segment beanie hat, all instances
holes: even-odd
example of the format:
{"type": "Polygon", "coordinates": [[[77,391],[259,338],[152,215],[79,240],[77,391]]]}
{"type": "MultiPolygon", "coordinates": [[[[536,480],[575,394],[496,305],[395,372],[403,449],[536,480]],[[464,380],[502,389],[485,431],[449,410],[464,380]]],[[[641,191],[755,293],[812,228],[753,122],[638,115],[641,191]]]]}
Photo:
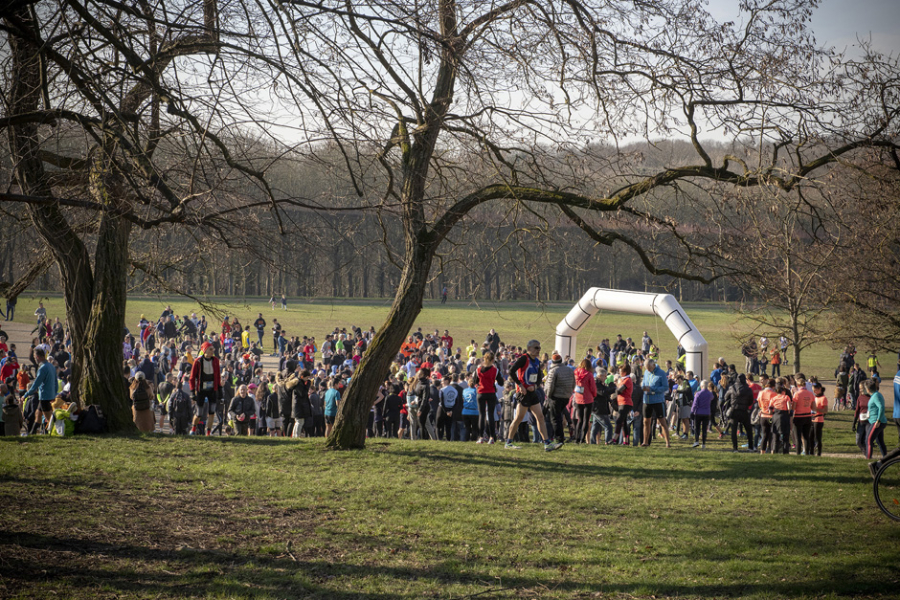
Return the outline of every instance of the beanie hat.
{"type": "Polygon", "coordinates": [[[201,344],[200,351],[201,354],[205,353],[205,349],[212,347],[212,345],[208,342],[203,342],[205,343],[201,344]]]}

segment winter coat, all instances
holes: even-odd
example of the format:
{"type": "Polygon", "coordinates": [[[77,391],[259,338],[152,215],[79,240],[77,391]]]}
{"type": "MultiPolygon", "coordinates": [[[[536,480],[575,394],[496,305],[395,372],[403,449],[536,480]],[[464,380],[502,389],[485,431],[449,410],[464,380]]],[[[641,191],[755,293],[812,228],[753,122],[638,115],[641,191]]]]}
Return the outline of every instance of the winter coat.
{"type": "Polygon", "coordinates": [[[309,397],[310,381],[298,380],[297,384],[293,387],[292,396],[292,417],[296,420],[304,419],[313,416],[312,408],[309,397]]]}
{"type": "Polygon", "coordinates": [[[747,384],[738,382],[737,384],[727,390],[725,394],[725,403],[731,407],[732,412],[749,412],[750,408],[754,403],[752,391],[747,384]]]}
{"type": "Polygon", "coordinates": [[[299,377],[295,372],[289,373],[285,372],[281,372],[276,375],[276,390],[280,412],[280,416],[287,421],[292,418],[292,400],[293,390],[299,382],[299,377]]]}
{"type": "Polygon", "coordinates": [[[19,436],[22,428],[24,425],[24,419],[21,408],[17,405],[13,404],[14,405],[4,405],[3,408],[4,432],[5,436],[19,436]]]}
{"type": "Polygon", "coordinates": [[[575,379],[575,372],[566,365],[554,361],[551,364],[547,379],[544,385],[544,390],[547,398],[562,400],[568,400],[573,393],[576,384],[575,379]]]}
{"type": "MultiPolygon", "coordinates": [[[[614,393],[614,389],[606,385],[604,381],[600,380],[595,380],[595,384],[597,392],[592,408],[592,414],[600,416],[608,416],[611,414],[610,399],[610,394],[614,393]]],[[[614,409],[617,410],[617,405],[614,409]]]]}
{"type": "Polygon", "coordinates": [[[238,395],[233,398],[229,407],[229,413],[233,414],[236,421],[249,424],[256,415],[257,410],[254,398],[248,395],[245,399],[238,395]],[[243,419],[239,418],[243,415],[243,419]]]}
{"type": "Polygon", "coordinates": [[[597,391],[593,373],[589,370],[586,370],[579,367],[574,372],[575,387],[573,395],[573,399],[576,404],[593,404],[597,391]],[[578,389],[582,389],[579,393],[578,389]]]}

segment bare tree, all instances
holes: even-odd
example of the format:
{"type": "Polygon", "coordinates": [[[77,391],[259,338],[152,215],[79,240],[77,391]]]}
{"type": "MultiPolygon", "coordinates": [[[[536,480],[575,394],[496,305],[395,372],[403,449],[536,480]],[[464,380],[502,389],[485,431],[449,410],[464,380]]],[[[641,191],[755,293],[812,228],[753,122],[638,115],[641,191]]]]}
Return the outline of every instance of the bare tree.
{"type": "MultiPolygon", "coordinates": [[[[225,8],[210,0],[200,10],[166,11],[163,6],[95,0],[21,8],[5,17],[4,27],[13,50],[3,124],[8,130],[20,195],[3,198],[28,203],[36,226],[53,251],[64,281],[70,321],[80,320],[77,345],[96,329],[107,344],[121,313],[103,320],[105,302],[119,302],[121,263],[107,251],[127,238],[130,229],[187,225],[217,234],[217,224],[236,210],[268,206],[277,228],[285,225],[279,202],[310,210],[371,210],[385,233],[399,231],[402,240],[386,240],[386,255],[400,272],[394,304],[347,391],[329,445],[338,448],[362,447],[370,405],[391,361],[420,310],[436,258],[457,227],[486,205],[510,218],[521,241],[548,234],[561,219],[574,224],[598,244],[627,246],[650,272],[709,282],[724,264],[716,250],[714,226],[703,226],[709,199],[721,198],[725,189],[770,186],[786,193],[828,171],[828,165],[865,147],[895,147],[896,117],[891,74],[852,69],[831,53],[820,50],[803,27],[816,3],[798,0],[745,1],[741,24],[716,23],[699,0],[662,0],[650,3],[520,0],[499,3],[476,0],[426,0],[404,3],[288,0],[232,3],[225,8]],[[225,131],[237,122],[269,139],[281,138],[298,155],[317,158],[325,143],[333,152],[320,158],[354,193],[329,206],[298,201],[296,190],[272,190],[260,160],[231,153],[225,131]],[[85,132],[86,150],[78,161],[56,160],[60,166],[88,165],[87,194],[63,196],[47,179],[46,130],[52,120],[69,121],[85,132]],[[680,137],[689,141],[694,153],[655,166],[617,148],[633,138],[680,137]],[[76,208],[100,216],[96,265],[112,265],[111,275],[99,275],[65,219],[76,208]],[[171,171],[163,167],[153,152],[176,137],[189,140],[171,171]],[[703,131],[735,140],[736,151],[714,163],[703,131]],[[642,245],[630,231],[651,230],[654,244],[642,245]],[[271,114],[292,116],[275,124],[271,114]]],[[[526,241],[509,247],[523,278],[534,279],[531,266],[541,259],[526,241]]],[[[104,373],[112,373],[112,358],[102,360],[104,373]]]]}
{"type": "MultiPolygon", "coordinates": [[[[735,262],[731,278],[746,294],[736,305],[737,312],[747,321],[755,325],[750,335],[784,336],[788,341],[792,352],[792,368],[800,371],[802,350],[814,345],[832,341],[836,334],[830,317],[841,290],[833,275],[848,234],[828,196],[823,196],[814,189],[807,190],[798,186],[793,193],[785,194],[767,188],[758,188],[737,197],[719,210],[717,220],[725,231],[721,251],[735,262]]],[[[743,342],[747,334],[745,330],[735,337],[743,342]]]]}
{"type": "MultiPolygon", "coordinates": [[[[490,202],[498,210],[519,211],[547,227],[561,213],[601,245],[629,245],[650,272],[710,281],[721,263],[708,238],[682,226],[700,223],[709,210],[694,197],[720,197],[724,189],[767,185],[787,193],[826,170],[828,164],[865,146],[891,145],[897,122],[893,110],[872,93],[861,72],[853,73],[832,53],[819,50],[804,27],[815,3],[784,0],[744,3],[743,23],[715,23],[699,1],[667,0],[652,3],[511,1],[506,3],[442,0],[407,3],[292,0],[271,5],[276,35],[294,68],[284,70],[281,98],[309,116],[304,124],[308,142],[329,137],[343,150],[343,160],[361,198],[399,205],[400,215],[383,214],[402,223],[404,250],[396,259],[403,270],[394,304],[346,393],[329,445],[338,449],[363,446],[366,419],[379,382],[419,312],[439,245],[477,208],[490,202]],[[632,137],[685,136],[694,153],[660,168],[642,169],[639,158],[615,152],[615,143],[632,137]],[[676,268],[663,267],[621,225],[628,222],[654,229],[676,268]],[[733,137],[741,150],[714,164],[701,131],[733,137]],[[583,148],[606,141],[614,151],[591,153],[590,160],[604,169],[585,169],[583,148]],[[366,176],[380,166],[388,182],[373,192],[366,176]],[[355,151],[361,146],[382,148],[375,161],[367,161],[355,151]]],[[[519,250],[519,267],[525,275],[537,257],[525,246],[519,250]]]]}

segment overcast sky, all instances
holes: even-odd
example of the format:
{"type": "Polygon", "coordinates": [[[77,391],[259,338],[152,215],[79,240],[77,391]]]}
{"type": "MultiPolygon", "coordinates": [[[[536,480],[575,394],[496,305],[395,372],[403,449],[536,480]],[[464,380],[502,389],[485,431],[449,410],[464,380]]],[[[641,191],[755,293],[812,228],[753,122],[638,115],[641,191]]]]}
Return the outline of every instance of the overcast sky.
{"type": "MultiPolygon", "coordinates": [[[[846,49],[852,53],[853,47],[857,45],[857,38],[871,39],[877,49],[885,53],[900,54],[900,0],[823,0],[813,17],[812,26],[817,42],[823,45],[831,45],[840,50],[846,49]]],[[[733,19],[737,14],[738,0],[709,0],[709,11],[719,19],[733,19]]]]}

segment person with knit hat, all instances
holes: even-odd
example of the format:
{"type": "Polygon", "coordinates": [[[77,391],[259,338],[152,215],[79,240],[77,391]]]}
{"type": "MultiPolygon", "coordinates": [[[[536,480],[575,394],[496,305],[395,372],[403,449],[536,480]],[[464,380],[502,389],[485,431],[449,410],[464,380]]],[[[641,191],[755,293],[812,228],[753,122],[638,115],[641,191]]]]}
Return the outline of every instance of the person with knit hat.
{"type": "Polygon", "coordinates": [[[565,440],[566,427],[564,421],[569,420],[566,407],[569,402],[575,387],[575,379],[574,370],[563,364],[563,358],[558,352],[554,352],[551,358],[547,377],[544,387],[548,412],[550,421],[549,434],[555,438],[558,443],[565,440]]]}
{"type": "Polygon", "coordinates": [[[212,415],[214,415],[221,384],[220,364],[213,345],[205,341],[201,346],[201,354],[194,362],[191,368],[189,384],[195,403],[195,414],[191,435],[204,434],[209,435],[209,430],[212,426],[212,415]]]}

